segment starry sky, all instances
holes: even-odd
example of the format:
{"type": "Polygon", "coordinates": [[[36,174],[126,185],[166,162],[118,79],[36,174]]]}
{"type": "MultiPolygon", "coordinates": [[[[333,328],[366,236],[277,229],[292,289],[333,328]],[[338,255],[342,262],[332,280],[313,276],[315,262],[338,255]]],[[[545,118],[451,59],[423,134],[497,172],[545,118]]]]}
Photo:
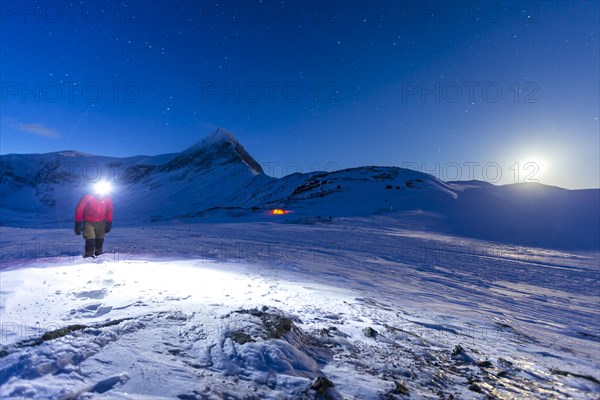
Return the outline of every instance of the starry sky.
{"type": "Polygon", "coordinates": [[[152,155],[182,151],[220,127],[230,130],[270,175],[278,177],[291,173],[372,165],[400,166],[431,173],[444,180],[482,179],[497,184],[534,181],[573,189],[600,187],[599,63],[599,1],[426,1],[121,1],[43,2],[2,0],[0,29],[2,98],[0,103],[1,153],[42,153],[67,150],[110,156],[152,155]]]}

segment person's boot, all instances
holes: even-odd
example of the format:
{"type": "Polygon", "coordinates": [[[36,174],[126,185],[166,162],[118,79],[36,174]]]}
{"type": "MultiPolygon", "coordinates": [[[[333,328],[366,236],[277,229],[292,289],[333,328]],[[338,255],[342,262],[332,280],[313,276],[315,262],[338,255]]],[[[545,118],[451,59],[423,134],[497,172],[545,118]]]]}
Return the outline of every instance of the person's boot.
{"type": "Polygon", "coordinates": [[[94,255],[97,256],[101,255],[103,251],[102,251],[104,239],[95,239],[95,248],[94,255]]]}
{"type": "Polygon", "coordinates": [[[94,239],[87,239],[85,242],[85,249],[84,258],[90,257],[94,257],[95,244],[96,240],[94,239]]]}

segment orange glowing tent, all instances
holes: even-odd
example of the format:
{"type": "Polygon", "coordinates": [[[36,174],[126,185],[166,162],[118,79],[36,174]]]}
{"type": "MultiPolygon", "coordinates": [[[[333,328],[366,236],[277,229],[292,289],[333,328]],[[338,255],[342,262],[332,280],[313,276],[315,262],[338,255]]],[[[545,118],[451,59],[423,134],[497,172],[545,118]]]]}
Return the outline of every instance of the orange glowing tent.
{"type": "Polygon", "coordinates": [[[288,210],[280,209],[274,209],[269,212],[272,215],[281,215],[288,214],[289,212],[288,210]]]}

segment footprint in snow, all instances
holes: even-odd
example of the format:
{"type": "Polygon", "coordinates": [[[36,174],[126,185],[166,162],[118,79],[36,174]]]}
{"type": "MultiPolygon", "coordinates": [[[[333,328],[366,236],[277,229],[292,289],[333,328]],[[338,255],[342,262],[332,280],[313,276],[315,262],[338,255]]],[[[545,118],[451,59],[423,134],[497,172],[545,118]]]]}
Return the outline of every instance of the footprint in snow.
{"type": "Polygon", "coordinates": [[[69,312],[72,317],[95,318],[103,316],[111,312],[113,308],[112,306],[104,306],[100,303],[93,303],[95,304],[90,304],[80,309],[74,309],[69,312]]]}
{"type": "Polygon", "coordinates": [[[73,295],[77,298],[78,298],[85,299],[83,298],[92,299],[101,299],[105,297],[106,297],[107,293],[106,289],[101,289],[99,290],[84,291],[78,292],[74,292],[73,295]]]}

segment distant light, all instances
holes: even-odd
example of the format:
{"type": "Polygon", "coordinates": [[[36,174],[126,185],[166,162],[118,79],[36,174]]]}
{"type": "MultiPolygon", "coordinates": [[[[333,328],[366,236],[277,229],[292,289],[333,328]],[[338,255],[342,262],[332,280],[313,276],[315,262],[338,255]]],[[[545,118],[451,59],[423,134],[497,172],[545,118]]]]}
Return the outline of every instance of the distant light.
{"type": "Polygon", "coordinates": [[[272,215],[284,215],[289,213],[290,212],[289,210],[279,209],[274,209],[270,211],[271,216],[272,215]]]}
{"type": "Polygon", "coordinates": [[[112,186],[109,182],[105,181],[100,181],[94,184],[94,192],[99,195],[107,195],[112,192],[112,186]]]}

